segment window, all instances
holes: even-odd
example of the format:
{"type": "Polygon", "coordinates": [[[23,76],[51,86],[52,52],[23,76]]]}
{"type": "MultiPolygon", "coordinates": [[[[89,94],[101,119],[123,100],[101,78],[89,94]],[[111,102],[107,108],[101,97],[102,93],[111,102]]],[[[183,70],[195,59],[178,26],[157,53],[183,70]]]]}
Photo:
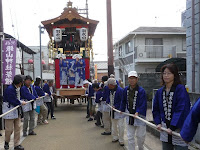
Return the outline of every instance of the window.
{"type": "Polygon", "coordinates": [[[161,38],[146,38],[145,41],[145,49],[147,58],[162,58],[163,56],[163,39],[161,38]]]}
{"type": "Polygon", "coordinates": [[[119,56],[122,56],[122,46],[120,46],[119,49],[119,56]]]}
{"type": "Polygon", "coordinates": [[[131,42],[130,41],[126,43],[125,46],[125,51],[127,55],[129,53],[132,52],[134,51],[131,49],[131,42]]]}

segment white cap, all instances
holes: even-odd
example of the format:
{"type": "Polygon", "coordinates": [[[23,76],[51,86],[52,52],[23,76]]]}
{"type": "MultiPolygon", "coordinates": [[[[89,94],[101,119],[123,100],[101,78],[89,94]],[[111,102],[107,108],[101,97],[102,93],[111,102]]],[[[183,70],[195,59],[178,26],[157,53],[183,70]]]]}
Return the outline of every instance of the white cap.
{"type": "Polygon", "coordinates": [[[41,77],[39,76],[35,77],[41,79],[41,77]]]}
{"type": "Polygon", "coordinates": [[[89,84],[89,81],[88,80],[84,80],[83,83],[84,84],[89,84]]]}
{"type": "Polygon", "coordinates": [[[110,78],[115,78],[114,74],[112,74],[111,73],[110,78]]]}
{"type": "Polygon", "coordinates": [[[128,77],[134,76],[132,77],[138,77],[138,75],[136,71],[131,71],[128,73],[128,77]]]}

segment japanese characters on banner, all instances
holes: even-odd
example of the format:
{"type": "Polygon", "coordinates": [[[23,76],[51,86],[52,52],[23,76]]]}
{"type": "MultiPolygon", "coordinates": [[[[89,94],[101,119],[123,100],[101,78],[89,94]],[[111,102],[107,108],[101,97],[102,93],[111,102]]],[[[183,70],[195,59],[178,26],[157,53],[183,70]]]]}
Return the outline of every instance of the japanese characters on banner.
{"type": "Polygon", "coordinates": [[[56,28],[53,30],[53,34],[55,42],[61,42],[62,40],[62,30],[60,28],[56,28]]]}
{"type": "Polygon", "coordinates": [[[83,41],[87,41],[88,39],[88,29],[86,28],[81,28],[80,31],[80,40],[83,41]]]}
{"type": "Polygon", "coordinates": [[[3,61],[2,61],[3,63],[3,74],[2,83],[8,85],[12,84],[14,76],[15,76],[16,57],[16,53],[17,41],[13,39],[11,40],[4,40],[3,43],[3,49],[2,53],[3,59],[2,57],[3,61]]]}

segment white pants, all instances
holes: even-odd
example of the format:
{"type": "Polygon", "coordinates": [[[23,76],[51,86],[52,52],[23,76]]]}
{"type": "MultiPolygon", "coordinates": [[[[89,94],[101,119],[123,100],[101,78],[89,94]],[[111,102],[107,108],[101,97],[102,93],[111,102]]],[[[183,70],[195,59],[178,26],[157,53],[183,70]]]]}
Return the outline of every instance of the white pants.
{"type": "Polygon", "coordinates": [[[144,147],[143,147],[145,139],[146,131],[146,126],[141,126],[127,125],[127,129],[128,145],[128,150],[135,150],[135,134],[137,139],[138,150],[144,150],[144,147]]]}
{"type": "Polygon", "coordinates": [[[109,112],[107,112],[103,111],[103,118],[102,116],[103,120],[104,128],[106,133],[112,132],[111,131],[111,118],[109,112]]]}
{"type": "Polygon", "coordinates": [[[112,119],[112,134],[113,140],[118,140],[119,138],[119,142],[124,142],[124,119],[112,119]]]}

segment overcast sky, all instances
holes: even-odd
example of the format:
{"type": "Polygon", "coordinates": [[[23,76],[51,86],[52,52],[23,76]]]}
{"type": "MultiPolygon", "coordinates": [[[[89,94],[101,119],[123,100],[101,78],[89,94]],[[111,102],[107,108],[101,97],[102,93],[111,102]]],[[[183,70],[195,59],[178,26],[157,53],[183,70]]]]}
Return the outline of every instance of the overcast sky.
{"type": "MultiPolygon", "coordinates": [[[[124,36],[138,27],[143,26],[150,26],[173,27],[177,27],[181,26],[181,12],[185,10],[186,4],[186,0],[112,0],[113,33],[113,41],[115,42],[124,36]]],[[[38,27],[41,23],[41,21],[51,19],[60,15],[63,11],[63,7],[64,8],[69,0],[8,0],[3,0],[4,33],[5,32],[12,35],[18,39],[26,45],[31,46],[39,46],[39,29],[38,27]]],[[[88,0],[89,6],[89,18],[100,21],[98,25],[93,40],[94,52],[99,55],[95,55],[95,60],[107,60],[107,44],[106,5],[106,0],[88,0]]],[[[85,8],[85,0],[71,0],[74,7],[85,8]]],[[[47,45],[49,38],[46,32],[42,37],[42,45],[47,45]]]]}

